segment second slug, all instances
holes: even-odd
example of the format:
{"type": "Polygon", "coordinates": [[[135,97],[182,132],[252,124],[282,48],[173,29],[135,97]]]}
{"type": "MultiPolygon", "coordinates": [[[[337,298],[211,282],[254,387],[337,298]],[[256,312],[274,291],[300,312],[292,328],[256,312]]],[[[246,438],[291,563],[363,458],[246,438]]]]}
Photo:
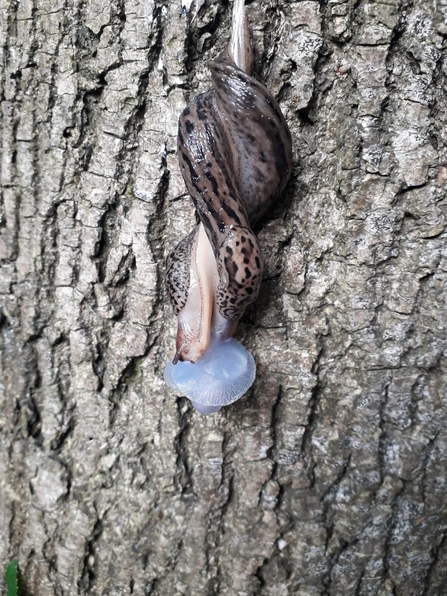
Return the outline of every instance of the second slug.
{"type": "Polygon", "coordinates": [[[254,48],[243,0],[234,0],[232,39],[227,49],[214,61],[209,62],[213,87],[195,98],[185,109],[179,118],[178,153],[181,170],[201,222],[170,254],[167,261],[167,287],[178,322],[176,353],[174,360],[166,365],[164,377],[168,385],[190,398],[194,406],[203,413],[211,413],[236,400],[246,392],[255,378],[254,358],[232,336],[247,306],[257,298],[261,284],[263,261],[256,237],[251,229],[284,188],[289,178],[292,166],[290,133],[277,101],[263,85],[250,76],[254,65],[254,48]]]}

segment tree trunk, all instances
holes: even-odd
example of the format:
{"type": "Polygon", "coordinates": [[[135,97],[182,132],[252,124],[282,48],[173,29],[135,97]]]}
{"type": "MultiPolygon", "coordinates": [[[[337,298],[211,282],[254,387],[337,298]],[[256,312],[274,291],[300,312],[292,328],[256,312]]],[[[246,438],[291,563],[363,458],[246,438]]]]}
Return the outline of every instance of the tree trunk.
{"type": "Polygon", "coordinates": [[[285,194],[257,231],[267,264],[260,296],[240,325],[236,336],[253,352],[259,373],[250,394],[214,416],[204,417],[162,383],[163,366],[174,355],[175,320],[164,287],[165,257],[196,223],[176,159],[177,118],[186,103],[211,84],[205,61],[218,55],[229,40],[231,5],[207,0],[136,0],[2,1],[2,200],[1,205],[0,570],[17,556],[29,595],[284,596],[439,596],[447,594],[447,430],[445,285],[447,266],[445,222],[447,174],[446,2],[431,0],[252,1],[249,13],[261,59],[256,75],[277,96],[293,134],[294,170],[285,194]]]}

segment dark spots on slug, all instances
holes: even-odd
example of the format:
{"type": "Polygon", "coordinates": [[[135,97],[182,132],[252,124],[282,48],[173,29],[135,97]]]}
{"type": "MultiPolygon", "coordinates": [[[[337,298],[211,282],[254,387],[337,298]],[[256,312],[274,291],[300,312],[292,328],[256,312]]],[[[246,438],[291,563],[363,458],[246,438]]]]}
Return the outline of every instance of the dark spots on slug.
{"type": "MultiPolygon", "coordinates": [[[[218,310],[225,318],[238,320],[245,309],[257,297],[261,280],[262,259],[246,213],[254,221],[265,205],[270,204],[277,185],[281,185],[281,174],[287,175],[290,161],[287,151],[287,130],[283,131],[283,118],[275,101],[262,85],[241,74],[230,64],[215,67],[213,62],[211,68],[214,88],[195,98],[180,116],[178,143],[180,163],[185,181],[212,246],[218,270],[219,279],[215,297],[218,310]],[[240,142],[244,149],[245,161],[238,166],[235,160],[238,151],[232,146],[240,142]],[[259,189],[266,186],[266,199],[258,206],[259,189]],[[223,127],[216,105],[223,112],[226,122],[223,127]],[[237,177],[240,173],[244,179],[242,183],[237,177]],[[235,106],[241,110],[234,114],[235,106]],[[242,201],[247,197],[247,205],[242,201]]],[[[176,292],[172,299],[176,312],[184,301],[183,295],[176,292]]],[[[173,285],[178,283],[178,274],[174,271],[170,278],[173,285]]],[[[185,267],[185,286],[188,290],[189,267],[185,267]]],[[[183,261],[189,263],[190,256],[183,261]]]]}
{"type": "Polygon", "coordinates": [[[228,216],[238,225],[242,225],[242,223],[239,217],[235,211],[224,201],[222,201],[221,204],[222,209],[223,209],[228,216]]]}
{"type": "Polygon", "coordinates": [[[192,185],[197,192],[200,192],[200,188],[198,184],[199,179],[199,175],[198,174],[195,170],[189,158],[186,154],[186,153],[183,152],[181,153],[183,161],[185,162],[188,167],[189,173],[189,181],[186,182],[188,182],[192,185]]]}
{"type": "MultiPolygon", "coordinates": [[[[209,205],[208,208],[209,214],[213,217],[214,221],[217,221],[218,219],[218,212],[209,205]]],[[[202,216],[201,219],[203,219],[202,216]]]]}
{"type": "Polygon", "coordinates": [[[205,132],[205,136],[207,141],[207,145],[211,148],[214,155],[214,149],[216,144],[215,137],[215,133],[217,129],[218,128],[210,126],[209,122],[207,120],[204,125],[205,132]]]}
{"type": "Polygon", "coordinates": [[[206,170],[203,172],[205,176],[211,183],[211,187],[212,185],[214,195],[217,197],[219,196],[219,186],[217,183],[217,181],[211,173],[210,171],[206,170]]]}
{"type": "Polygon", "coordinates": [[[209,232],[208,237],[212,236],[214,233],[214,229],[212,221],[201,213],[200,216],[201,221],[208,232],[209,232]]]}
{"type": "Polygon", "coordinates": [[[234,261],[231,256],[229,256],[225,255],[224,260],[224,264],[225,268],[229,274],[230,279],[235,278],[238,270],[238,266],[237,265],[234,261]]]}
{"type": "Polygon", "coordinates": [[[255,166],[253,168],[253,174],[255,178],[258,182],[258,184],[263,182],[265,179],[265,170],[269,171],[269,165],[266,167],[264,167],[264,171],[255,166]]]}

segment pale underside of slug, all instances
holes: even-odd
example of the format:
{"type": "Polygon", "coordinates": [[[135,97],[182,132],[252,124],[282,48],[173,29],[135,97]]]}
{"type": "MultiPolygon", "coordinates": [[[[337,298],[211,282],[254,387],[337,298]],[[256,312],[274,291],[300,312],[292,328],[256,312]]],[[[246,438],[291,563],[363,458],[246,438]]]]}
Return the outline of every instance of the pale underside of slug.
{"type": "Polygon", "coordinates": [[[277,102],[266,88],[250,76],[254,60],[253,46],[247,20],[244,15],[239,36],[233,34],[229,47],[217,60],[209,62],[213,87],[195,98],[185,109],[179,119],[178,142],[179,163],[188,189],[202,223],[172,251],[167,260],[167,286],[175,313],[178,317],[177,351],[175,360],[195,362],[201,358],[208,346],[212,332],[223,339],[231,336],[247,306],[257,298],[261,283],[263,262],[257,239],[251,229],[283,190],[291,172],[291,139],[289,130],[277,102]],[[237,66],[232,54],[236,54],[237,66]]]}

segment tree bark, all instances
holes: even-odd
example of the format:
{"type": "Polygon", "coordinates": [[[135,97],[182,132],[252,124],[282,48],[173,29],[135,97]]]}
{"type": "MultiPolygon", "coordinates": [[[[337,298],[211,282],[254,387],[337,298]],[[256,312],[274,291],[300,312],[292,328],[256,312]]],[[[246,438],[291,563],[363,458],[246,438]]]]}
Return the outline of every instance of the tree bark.
{"type": "Polygon", "coordinates": [[[196,218],[178,167],[176,155],[177,118],[186,103],[210,85],[206,61],[217,56],[229,40],[231,4],[202,0],[143,0],[1,1],[2,134],[0,251],[1,353],[0,410],[0,569],[17,556],[29,595],[91,595],[440,596],[447,593],[447,524],[446,249],[447,117],[446,3],[434,0],[252,1],[249,12],[261,58],[257,74],[279,100],[293,135],[295,168],[285,193],[257,233],[267,262],[260,298],[245,316],[236,335],[255,356],[259,374],[247,397],[207,418],[163,385],[162,370],[174,353],[175,321],[164,287],[165,258],[174,245],[194,227],[196,218]]]}

